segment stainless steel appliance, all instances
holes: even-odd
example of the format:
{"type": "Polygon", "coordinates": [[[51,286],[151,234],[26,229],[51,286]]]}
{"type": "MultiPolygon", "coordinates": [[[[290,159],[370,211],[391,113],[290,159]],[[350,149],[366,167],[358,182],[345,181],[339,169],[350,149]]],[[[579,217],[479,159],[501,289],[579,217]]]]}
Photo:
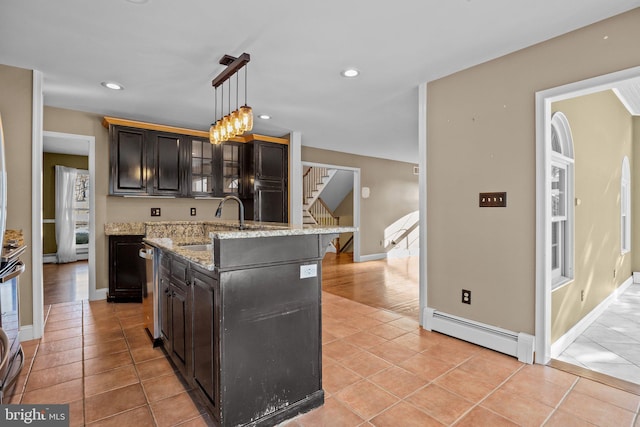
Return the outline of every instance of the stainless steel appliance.
{"type": "Polygon", "coordinates": [[[19,286],[18,277],[25,270],[25,265],[19,258],[25,250],[27,246],[8,246],[3,248],[0,265],[0,339],[2,343],[0,351],[0,403],[2,403],[4,396],[14,384],[22,368],[24,361],[24,355],[20,344],[19,335],[20,318],[19,313],[19,286]]]}
{"type": "Polygon", "coordinates": [[[146,274],[145,284],[142,290],[142,297],[145,328],[149,334],[155,347],[162,343],[160,331],[158,312],[157,274],[158,268],[158,253],[150,246],[145,244],[144,248],[139,250],[139,256],[147,261],[145,270],[146,274]]]}
{"type": "Polygon", "coordinates": [[[4,394],[11,389],[21,370],[24,362],[24,357],[18,336],[20,323],[19,318],[19,292],[18,277],[26,268],[19,258],[26,248],[21,242],[5,241],[7,206],[7,177],[5,165],[5,144],[2,119],[0,115],[0,246],[2,250],[0,262],[0,404],[2,403],[4,394]]]}

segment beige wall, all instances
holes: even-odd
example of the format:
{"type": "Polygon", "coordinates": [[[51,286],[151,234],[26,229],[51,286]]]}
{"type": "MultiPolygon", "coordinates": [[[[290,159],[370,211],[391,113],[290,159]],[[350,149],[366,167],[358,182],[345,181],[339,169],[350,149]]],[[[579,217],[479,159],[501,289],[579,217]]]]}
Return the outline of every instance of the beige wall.
{"type": "Polygon", "coordinates": [[[640,65],[640,49],[636,46],[640,36],[640,8],[427,84],[427,144],[428,305],[441,311],[518,332],[535,333],[535,92],[640,65]],[[478,208],[478,192],[507,191],[508,208],[478,208]],[[462,288],[472,290],[472,305],[460,303],[462,288]]]}
{"type": "MultiPolygon", "coordinates": [[[[43,153],[43,168],[42,183],[43,187],[42,194],[43,219],[55,219],[55,166],[60,165],[80,169],[88,170],[88,156],[83,156],[53,153],[43,153]]],[[[55,234],[55,224],[46,222],[43,226],[43,254],[51,254],[57,252],[57,246],[55,234]]]]}
{"type": "Polygon", "coordinates": [[[26,252],[21,258],[27,267],[25,271],[20,277],[20,295],[21,325],[32,325],[32,305],[31,242],[31,189],[32,103],[32,71],[8,66],[0,65],[0,113],[2,117],[5,141],[5,146],[7,177],[7,229],[21,229],[28,247],[26,252]]]}
{"type": "Polygon", "coordinates": [[[611,90],[563,101],[552,104],[552,112],[560,111],[565,114],[570,125],[574,143],[575,173],[575,198],[580,201],[575,207],[575,267],[574,280],[552,292],[552,342],[559,338],[631,276],[631,252],[621,256],[621,222],[620,190],[622,163],[624,157],[632,158],[632,122],[630,114],[611,90]]]}
{"type": "Polygon", "coordinates": [[[418,209],[418,176],[413,174],[413,168],[414,164],[356,155],[307,147],[302,147],[302,161],[349,167],[360,168],[361,172],[361,187],[369,187],[371,196],[367,199],[360,199],[360,252],[362,256],[379,254],[384,253],[384,229],[403,216],[418,209]]]}

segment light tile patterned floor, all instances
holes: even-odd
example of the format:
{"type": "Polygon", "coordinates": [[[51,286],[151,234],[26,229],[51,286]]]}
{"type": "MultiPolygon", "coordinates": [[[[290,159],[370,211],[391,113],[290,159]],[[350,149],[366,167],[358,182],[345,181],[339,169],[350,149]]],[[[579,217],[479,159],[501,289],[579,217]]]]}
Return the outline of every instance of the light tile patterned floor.
{"type": "MultiPolygon", "coordinates": [[[[287,427],[332,426],[390,426],[397,427],[454,425],[459,426],[543,425],[552,426],[590,425],[605,426],[633,426],[637,419],[640,397],[605,385],[545,366],[525,365],[510,357],[436,333],[422,331],[415,321],[386,310],[374,308],[323,292],[323,384],[326,394],[324,406],[281,424],[287,427]]],[[[28,357],[12,403],[70,403],[72,426],[137,426],[211,425],[211,419],[191,398],[190,393],[161,351],[153,348],[141,325],[141,306],[137,304],[118,304],[85,301],[50,306],[44,339],[23,343],[28,357]]]]}
{"type": "Polygon", "coordinates": [[[620,297],[607,308],[587,330],[572,343],[557,359],[566,362],[628,381],[640,384],[640,284],[631,284],[620,297]]]}

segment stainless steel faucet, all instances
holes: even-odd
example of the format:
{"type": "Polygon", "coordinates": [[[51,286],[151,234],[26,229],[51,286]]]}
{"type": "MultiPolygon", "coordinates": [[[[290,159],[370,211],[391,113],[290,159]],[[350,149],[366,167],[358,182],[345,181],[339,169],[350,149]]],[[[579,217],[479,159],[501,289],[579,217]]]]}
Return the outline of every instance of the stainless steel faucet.
{"type": "Polygon", "coordinates": [[[242,201],[236,196],[231,195],[223,198],[220,202],[215,213],[215,217],[220,218],[222,213],[222,208],[225,202],[230,199],[234,200],[238,203],[239,207],[239,230],[245,230],[244,207],[242,201]]]}

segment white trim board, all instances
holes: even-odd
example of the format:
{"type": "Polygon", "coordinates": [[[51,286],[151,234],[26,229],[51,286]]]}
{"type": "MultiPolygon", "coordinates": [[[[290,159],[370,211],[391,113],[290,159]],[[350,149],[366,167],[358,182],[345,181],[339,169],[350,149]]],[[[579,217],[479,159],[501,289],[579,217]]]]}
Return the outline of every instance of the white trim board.
{"type": "Polygon", "coordinates": [[[622,293],[628,289],[631,284],[633,284],[633,278],[631,275],[627,280],[578,322],[562,336],[551,345],[550,354],[550,358],[556,358],[571,344],[581,335],[585,332],[588,327],[614,302],[615,302],[622,293]]]}

